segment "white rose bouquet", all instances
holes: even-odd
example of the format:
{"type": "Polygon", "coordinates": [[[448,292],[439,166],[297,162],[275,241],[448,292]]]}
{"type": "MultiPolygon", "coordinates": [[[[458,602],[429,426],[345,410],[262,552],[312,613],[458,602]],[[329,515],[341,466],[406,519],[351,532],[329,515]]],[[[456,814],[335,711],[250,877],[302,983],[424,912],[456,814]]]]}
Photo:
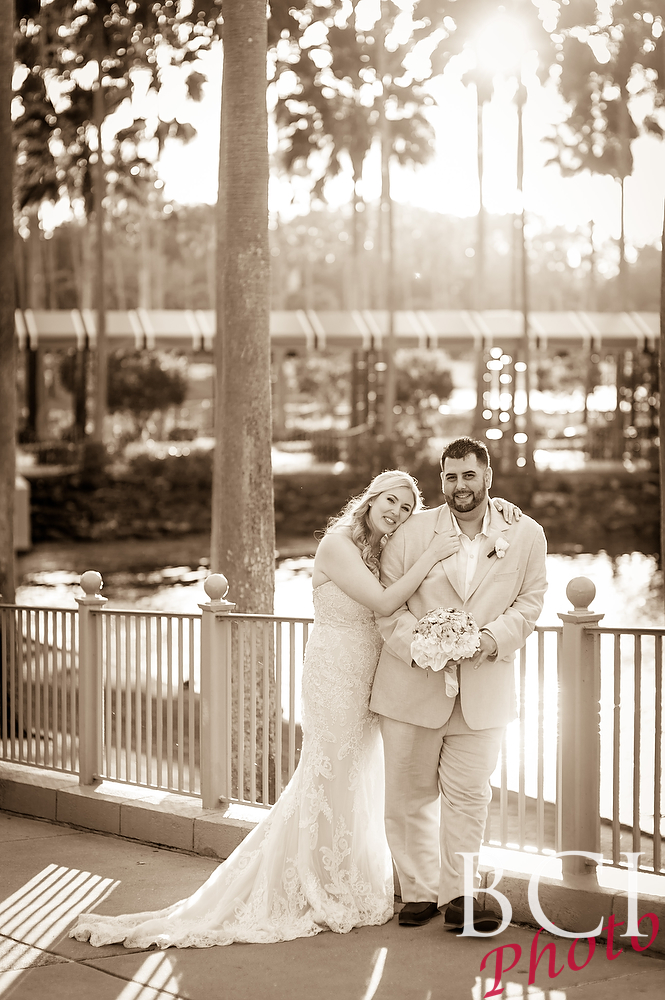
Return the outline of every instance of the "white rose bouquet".
{"type": "Polygon", "coordinates": [[[457,674],[458,661],[470,657],[478,650],[480,643],[480,631],[473,617],[463,610],[438,608],[429,612],[420,619],[413,631],[411,650],[412,661],[424,669],[430,668],[435,671],[445,670],[446,694],[450,697],[455,697],[459,689],[457,674]]]}

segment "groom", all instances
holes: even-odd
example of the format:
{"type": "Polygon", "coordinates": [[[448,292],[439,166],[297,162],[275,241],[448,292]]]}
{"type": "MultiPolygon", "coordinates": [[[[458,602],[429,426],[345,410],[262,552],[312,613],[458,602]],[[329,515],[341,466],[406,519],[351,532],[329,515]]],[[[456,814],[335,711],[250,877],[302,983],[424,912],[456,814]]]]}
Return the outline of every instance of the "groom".
{"type": "MultiPolygon", "coordinates": [[[[381,559],[381,578],[386,587],[402,576],[425,550],[435,533],[456,532],[460,543],[458,551],[436,565],[410,599],[391,616],[377,619],[385,641],[374,680],[370,708],[380,715],[386,765],[386,829],[405,904],[398,917],[401,925],[421,925],[443,910],[446,922],[460,927],[464,922],[464,860],[460,853],[480,851],[491,794],[489,779],[495,768],[505,726],[516,717],[513,657],[532,631],[541,611],[546,587],[546,541],[541,527],[527,515],[508,525],[489,500],[492,472],[486,445],[471,438],[459,438],[447,446],[441,456],[441,482],[446,505],[417,513],[400,526],[385,546],[381,559]],[[480,628],[480,649],[470,658],[461,661],[457,672],[458,694],[443,673],[420,668],[412,659],[411,646],[414,626],[423,615],[436,608],[463,609],[471,614],[480,628]]],[[[497,930],[501,921],[497,913],[473,900],[474,926],[479,932],[497,930]]]]}

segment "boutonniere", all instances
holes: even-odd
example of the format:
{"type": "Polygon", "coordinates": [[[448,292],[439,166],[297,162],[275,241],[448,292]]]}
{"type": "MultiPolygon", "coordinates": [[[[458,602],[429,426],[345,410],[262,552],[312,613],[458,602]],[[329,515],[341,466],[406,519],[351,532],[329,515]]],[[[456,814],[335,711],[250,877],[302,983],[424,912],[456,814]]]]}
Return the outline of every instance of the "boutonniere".
{"type": "Polygon", "coordinates": [[[504,557],[509,546],[509,542],[502,537],[496,539],[494,548],[488,555],[488,559],[495,555],[499,559],[504,557]]]}

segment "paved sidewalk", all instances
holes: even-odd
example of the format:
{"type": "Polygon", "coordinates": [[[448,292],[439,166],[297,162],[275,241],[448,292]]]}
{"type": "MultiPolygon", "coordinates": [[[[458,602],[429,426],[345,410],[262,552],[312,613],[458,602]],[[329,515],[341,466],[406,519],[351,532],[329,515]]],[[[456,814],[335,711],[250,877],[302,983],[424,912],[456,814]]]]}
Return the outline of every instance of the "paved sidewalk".
{"type": "MultiPolygon", "coordinates": [[[[548,953],[544,954],[529,985],[529,962],[535,929],[511,925],[503,934],[486,940],[461,938],[445,929],[440,916],[423,928],[399,928],[396,918],[383,927],[358,929],[345,936],[325,933],[313,938],[273,945],[236,945],[206,949],[129,951],[118,945],[96,949],[66,937],[76,913],[91,909],[111,913],[158,909],[193,892],[217,865],[214,860],[6,813],[0,814],[0,1000],[263,1000],[479,1000],[494,988],[495,956],[490,956],[484,973],[479,969],[484,956],[502,944],[521,948],[520,960],[502,979],[504,989],[493,996],[539,1000],[625,1000],[634,996],[660,1000],[665,994],[665,960],[635,952],[626,939],[615,939],[615,951],[625,950],[611,961],[605,943],[598,943],[589,965],[577,972],[567,962],[571,941],[539,933],[538,952],[548,942],[555,946],[555,966],[548,970],[548,953]]],[[[573,962],[582,966],[588,954],[586,941],[578,943],[573,962]]],[[[505,947],[504,965],[510,965],[517,951],[505,947]]]]}

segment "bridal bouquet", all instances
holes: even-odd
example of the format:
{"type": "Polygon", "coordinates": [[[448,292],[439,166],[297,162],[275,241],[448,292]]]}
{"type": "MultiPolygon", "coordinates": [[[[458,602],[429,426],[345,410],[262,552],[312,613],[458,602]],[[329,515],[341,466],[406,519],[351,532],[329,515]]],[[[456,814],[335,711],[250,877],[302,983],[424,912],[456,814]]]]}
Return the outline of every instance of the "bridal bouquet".
{"type": "Polygon", "coordinates": [[[452,609],[437,608],[429,612],[420,619],[413,631],[413,637],[411,645],[411,655],[414,662],[423,669],[430,668],[435,671],[445,670],[446,695],[454,698],[459,689],[457,677],[457,662],[473,655],[480,646],[480,631],[473,617],[465,611],[452,609]]]}

